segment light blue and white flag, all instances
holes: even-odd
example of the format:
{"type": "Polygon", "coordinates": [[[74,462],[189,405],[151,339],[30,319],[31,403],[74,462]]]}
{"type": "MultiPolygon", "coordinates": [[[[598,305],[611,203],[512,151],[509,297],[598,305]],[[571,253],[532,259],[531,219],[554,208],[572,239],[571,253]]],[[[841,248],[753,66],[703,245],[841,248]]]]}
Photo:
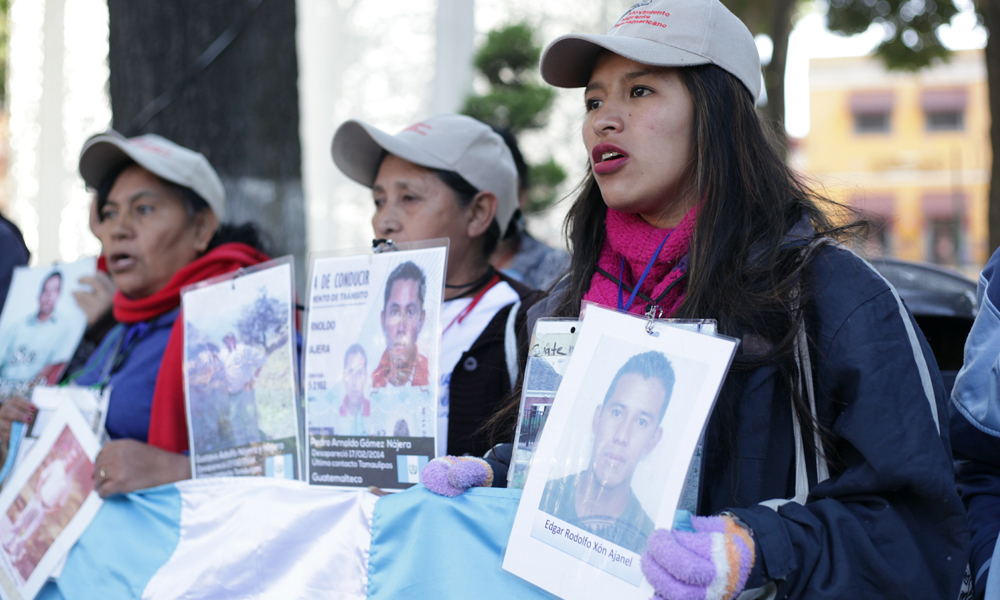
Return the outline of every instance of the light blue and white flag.
{"type": "Polygon", "coordinates": [[[184,481],[108,500],[70,554],[58,582],[48,584],[37,598],[74,600],[251,598],[266,599],[309,598],[365,599],[367,590],[367,564],[372,514],[377,497],[366,491],[345,491],[307,486],[304,482],[266,478],[215,478],[184,481]]]}
{"type": "Polygon", "coordinates": [[[106,500],[96,518],[70,553],[58,582],[50,582],[37,597],[45,600],[208,599],[253,598],[257,600],[316,599],[376,600],[413,599],[543,599],[549,596],[499,568],[520,496],[520,490],[474,488],[456,499],[438,496],[418,485],[406,491],[379,498],[366,491],[340,491],[289,480],[266,478],[212,478],[185,481],[106,500]]]}

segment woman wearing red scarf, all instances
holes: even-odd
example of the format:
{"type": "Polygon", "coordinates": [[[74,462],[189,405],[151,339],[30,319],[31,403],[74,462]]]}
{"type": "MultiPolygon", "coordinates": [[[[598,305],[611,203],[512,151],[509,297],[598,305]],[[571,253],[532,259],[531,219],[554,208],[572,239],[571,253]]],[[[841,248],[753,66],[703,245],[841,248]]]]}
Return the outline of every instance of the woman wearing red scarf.
{"type": "MultiPolygon", "coordinates": [[[[80,372],[71,377],[77,385],[112,386],[106,427],[111,439],[96,458],[95,487],[103,497],[190,478],[182,369],[183,333],[180,315],[180,289],[196,282],[269,260],[260,249],[260,237],[253,226],[232,227],[218,223],[224,215],[225,193],[220,179],[205,157],[153,134],[127,139],[112,130],[89,139],[81,152],[80,171],[88,185],[96,190],[103,255],[117,290],[113,302],[114,317],[119,324],[108,334],[80,372]]],[[[0,408],[0,444],[6,448],[11,420],[32,421],[35,411],[28,402],[10,401],[0,408]]]]}

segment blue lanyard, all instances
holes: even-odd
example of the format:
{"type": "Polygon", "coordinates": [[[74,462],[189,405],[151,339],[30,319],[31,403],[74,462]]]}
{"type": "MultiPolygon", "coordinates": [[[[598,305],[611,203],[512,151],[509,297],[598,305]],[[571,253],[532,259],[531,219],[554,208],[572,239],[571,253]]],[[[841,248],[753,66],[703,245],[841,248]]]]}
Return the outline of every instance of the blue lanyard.
{"type": "Polygon", "coordinates": [[[625,261],[625,256],[622,257],[618,285],[618,310],[627,312],[634,301],[641,287],[665,244],[676,228],[670,230],[654,252],[637,283],[635,284],[627,303],[623,303],[623,281],[625,261]]]}

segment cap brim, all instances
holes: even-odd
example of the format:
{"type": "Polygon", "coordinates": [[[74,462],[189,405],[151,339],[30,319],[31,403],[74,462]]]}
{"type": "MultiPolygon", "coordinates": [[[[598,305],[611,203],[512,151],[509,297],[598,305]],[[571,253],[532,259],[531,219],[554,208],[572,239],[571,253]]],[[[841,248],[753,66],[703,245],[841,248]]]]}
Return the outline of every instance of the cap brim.
{"type": "Polygon", "coordinates": [[[350,120],[343,123],[335,133],[332,144],[332,154],[335,165],[351,179],[369,188],[373,187],[384,152],[395,155],[412,163],[429,168],[451,170],[450,166],[429,153],[406,141],[357,120],[350,120]]]}
{"type": "Polygon", "coordinates": [[[110,133],[101,133],[93,136],[87,140],[81,151],[79,162],[79,172],[89,188],[97,189],[111,170],[130,159],[136,160],[127,149],[127,141],[124,137],[120,137],[110,133]]]}
{"type": "Polygon", "coordinates": [[[701,65],[710,63],[709,58],[662,43],[631,37],[590,34],[568,34],[560,37],[551,42],[545,49],[540,60],[540,71],[543,79],[554,87],[573,88],[585,87],[588,83],[596,60],[601,51],[607,50],[639,63],[654,66],[670,66],[677,67],[701,65]]]}

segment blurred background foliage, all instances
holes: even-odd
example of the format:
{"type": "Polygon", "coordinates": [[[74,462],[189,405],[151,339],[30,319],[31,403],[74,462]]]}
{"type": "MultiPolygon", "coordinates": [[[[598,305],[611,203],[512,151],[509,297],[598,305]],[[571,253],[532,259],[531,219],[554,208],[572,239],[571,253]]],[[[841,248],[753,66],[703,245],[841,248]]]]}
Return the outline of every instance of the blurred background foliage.
{"type": "Polygon", "coordinates": [[[835,33],[847,36],[862,33],[875,24],[884,28],[883,40],[875,50],[875,56],[883,60],[888,69],[915,71],[928,66],[936,59],[947,59],[949,52],[942,44],[937,35],[937,28],[948,23],[958,11],[952,0],[833,0],[820,4],[812,0],[721,0],[727,7],[743,20],[755,36],[763,34],[771,38],[773,49],[771,60],[764,66],[763,71],[767,102],[760,110],[785,151],[787,138],[784,127],[785,108],[784,95],[786,62],[789,38],[793,27],[799,16],[818,5],[826,8],[827,27],[835,33]]]}
{"type": "MultiPolygon", "coordinates": [[[[495,127],[509,130],[520,141],[523,132],[545,128],[557,91],[540,81],[537,67],[542,47],[537,40],[537,33],[531,25],[522,22],[505,25],[488,32],[484,42],[475,55],[474,63],[480,78],[484,81],[484,93],[467,96],[462,112],[495,127]]],[[[530,184],[529,199],[525,212],[531,214],[545,210],[555,201],[559,185],[566,179],[566,171],[550,156],[546,161],[536,163],[528,162],[530,184]]]]}
{"type": "Polygon", "coordinates": [[[951,0],[830,0],[827,16],[827,25],[830,30],[843,35],[852,35],[864,32],[873,24],[881,25],[885,31],[884,39],[875,50],[875,55],[883,60],[889,70],[905,70],[914,71],[930,65],[936,59],[946,59],[950,51],[943,46],[936,32],[939,27],[948,23],[959,12],[951,0]]]}

